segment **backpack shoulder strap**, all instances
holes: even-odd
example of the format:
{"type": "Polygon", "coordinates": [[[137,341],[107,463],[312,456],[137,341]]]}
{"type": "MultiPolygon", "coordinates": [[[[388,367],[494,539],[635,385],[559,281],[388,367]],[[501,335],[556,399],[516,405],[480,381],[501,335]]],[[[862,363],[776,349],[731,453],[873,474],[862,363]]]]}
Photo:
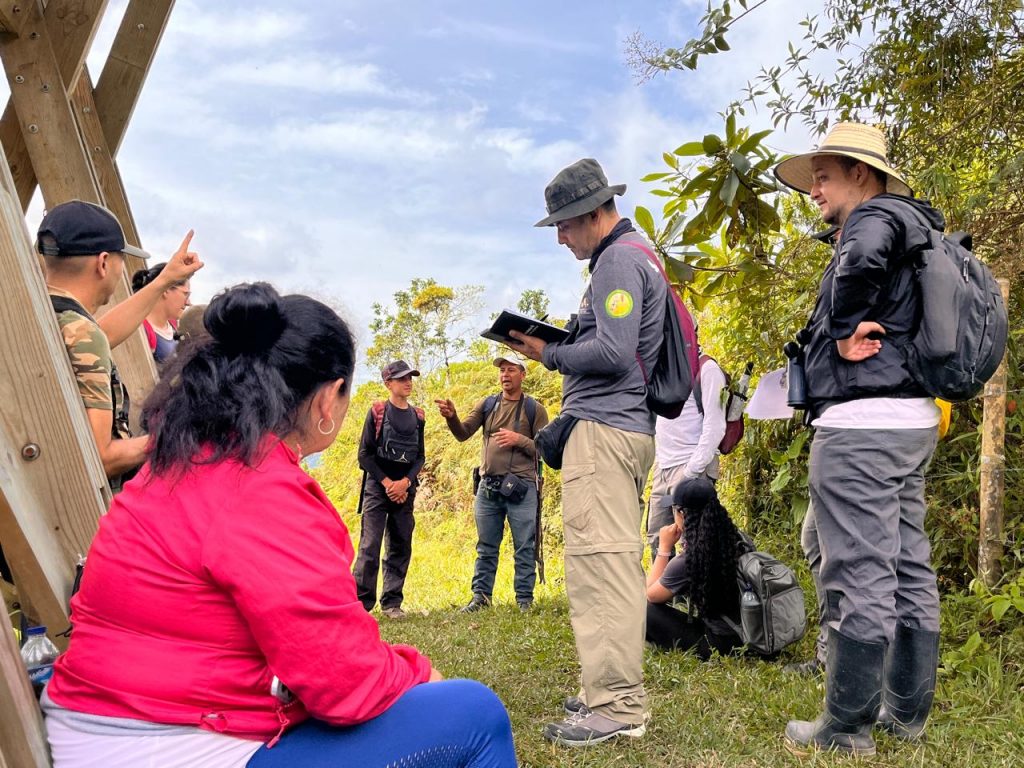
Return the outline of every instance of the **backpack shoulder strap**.
{"type": "Polygon", "coordinates": [[[147,342],[151,352],[155,352],[157,345],[157,338],[156,333],[150,322],[144,318],[143,323],[143,327],[147,340],[147,342]]]}
{"type": "Polygon", "coordinates": [[[77,301],[68,297],[62,296],[49,295],[50,301],[55,313],[60,313],[68,311],[74,312],[91,320],[94,320],[91,314],[77,301]]]}
{"type": "Polygon", "coordinates": [[[420,426],[425,425],[425,412],[422,408],[413,406],[415,407],[413,408],[420,426]]]}
{"type": "Polygon", "coordinates": [[[703,419],[704,411],[702,396],[702,390],[700,378],[701,369],[707,360],[714,360],[710,356],[701,353],[698,358],[698,365],[694,377],[694,382],[693,386],[695,403],[698,411],[703,419]]]}
{"type": "Polygon", "coordinates": [[[537,401],[529,395],[524,395],[525,399],[525,408],[531,439],[534,435],[534,424],[537,412],[537,401]]]}
{"type": "Polygon", "coordinates": [[[373,415],[375,426],[375,435],[378,440],[382,434],[386,405],[386,401],[375,401],[371,407],[371,411],[373,415]]]}

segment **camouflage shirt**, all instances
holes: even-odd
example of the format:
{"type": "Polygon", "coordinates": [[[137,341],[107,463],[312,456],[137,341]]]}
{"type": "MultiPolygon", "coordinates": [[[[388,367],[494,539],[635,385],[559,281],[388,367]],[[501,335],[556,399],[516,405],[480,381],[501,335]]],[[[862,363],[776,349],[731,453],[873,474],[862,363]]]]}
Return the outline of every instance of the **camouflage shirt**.
{"type": "MultiPolygon", "coordinates": [[[[115,438],[126,438],[131,436],[125,415],[127,410],[127,397],[112,360],[109,342],[102,330],[90,316],[71,310],[57,311],[57,320],[68,354],[82,401],[87,409],[114,411],[113,434],[115,438]]],[[[48,285],[48,295],[78,301],[73,295],[63,290],[48,285]]]]}

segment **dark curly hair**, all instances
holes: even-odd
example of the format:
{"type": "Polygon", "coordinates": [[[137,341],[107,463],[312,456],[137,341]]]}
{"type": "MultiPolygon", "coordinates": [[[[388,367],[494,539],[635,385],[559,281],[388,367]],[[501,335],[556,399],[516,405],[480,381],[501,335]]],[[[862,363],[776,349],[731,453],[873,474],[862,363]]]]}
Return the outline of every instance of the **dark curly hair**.
{"type": "Polygon", "coordinates": [[[749,548],[724,507],[719,500],[713,483],[706,479],[698,478],[686,481],[676,488],[673,498],[674,504],[681,509],[684,520],[685,561],[682,587],[677,594],[686,597],[702,616],[731,615],[739,604],[739,589],[737,584],[736,565],[737,557],[749,548]]]}
{"type": "Polygon", "coordinates": [[[143,420],[151,434],[149,462],[153,475],[186,470],[194,463],[210,463],[235,458],[250,466],[257,462],[260,447],[267,434],[284,436],[298,427],[302,406],[323,385],[341,378],[346,380],[342,392],[348,391],[355,362],[355,340],[347,324],[327,305],[303,295],[280,295],[267,283],[240,284],[221,293],[209,303],[202,320],[209,335],[188,342],[171,361],[144,407],[143,420]]]}

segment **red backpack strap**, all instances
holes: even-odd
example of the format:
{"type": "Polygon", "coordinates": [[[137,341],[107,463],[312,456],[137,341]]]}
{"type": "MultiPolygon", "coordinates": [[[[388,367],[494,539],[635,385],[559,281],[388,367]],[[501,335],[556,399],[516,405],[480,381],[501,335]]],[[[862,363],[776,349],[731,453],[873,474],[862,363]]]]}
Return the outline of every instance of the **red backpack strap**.
{"type": "MultiPolygon", "coordinates": [[[[699,371],[699,364],[696,340],[696,329],[694,325],[692,316],[674,289],[660,260],[649,247],[640,242],[619,239],[614,243],[634,247],[644,252],[648,258],[656,267],[663,277],[672,300],[675,304],[680,321],[683,326],[684,336],[691,339],[695,342],[686,350],[689,364],[695,378],[699,371]]],[[[647,379],[646,371],[643,371],[646,383],[647,379]]],[[[643,366],[641,362],[641,370],[643,366]]]]}
{"type": "Polygon", "coordinates": [[[421,408],[414,406],[414,411],[418,419],[421,423],[425,424],[425,411],[421,408]]]}
{"type": "Polygon", "coordinates": [[[384,415],[386,405],[386,401],[375,401],[371,407],[371,411],[373,415],[375,426],[375,436],[379,439],[381,435],[384,415]]]}
{"type": "Polygon", "coordinates": [[[147,342],[151,352],[155,352],[157,345],[157,339],[155,331],[148,320],[144,319],[143,322],[143,328],[146,336],[147,342]]]}

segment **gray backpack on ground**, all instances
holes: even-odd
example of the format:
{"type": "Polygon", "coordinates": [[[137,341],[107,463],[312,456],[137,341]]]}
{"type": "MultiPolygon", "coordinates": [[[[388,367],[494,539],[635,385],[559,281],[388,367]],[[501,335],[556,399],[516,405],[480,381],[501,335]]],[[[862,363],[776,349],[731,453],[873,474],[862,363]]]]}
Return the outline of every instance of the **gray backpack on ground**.
{"type": "Polygon", "coordinates": [[[807,622],[803,592],[792,569],[765,552],[751,551],[740,556],[737,561],[737,579],[741,595],[741,626],[732,626],[749,649],[761,655],[773,655],[802,638],[806,630],[807,622]]]}

